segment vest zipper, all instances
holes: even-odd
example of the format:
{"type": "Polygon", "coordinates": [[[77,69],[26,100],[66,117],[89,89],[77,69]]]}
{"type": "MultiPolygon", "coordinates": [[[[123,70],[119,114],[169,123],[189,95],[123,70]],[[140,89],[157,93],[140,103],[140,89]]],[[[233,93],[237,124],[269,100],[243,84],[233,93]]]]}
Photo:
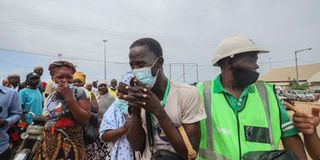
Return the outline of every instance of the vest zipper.
{"type": "Polygon", "coordinates": [[[241,156],[242,154],[241,151],[242,153],[241,148],[240,131],[240,127],[238,113],[237,113],[236,117],[237,121],[237,125],[238,137],[239,151],[239,160],[241,160],[241,156]]]}

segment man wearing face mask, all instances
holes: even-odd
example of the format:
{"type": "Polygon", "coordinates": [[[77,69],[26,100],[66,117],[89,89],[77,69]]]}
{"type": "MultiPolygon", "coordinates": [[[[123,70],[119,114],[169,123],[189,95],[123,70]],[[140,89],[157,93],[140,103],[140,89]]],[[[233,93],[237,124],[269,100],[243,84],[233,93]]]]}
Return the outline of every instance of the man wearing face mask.
{"type": "Polygon", "coordinates": [[[19,91],[19,96],[23,111],[25,113],[31,112],[36,115],[41,115],[42,111],[42,106],[43,98],[41,93],[37,87],[37,84],[38,86],[40,80],[40,76],[36,73],[34,72],[32,72],[28,74],[27,73],[26,80],[27,87],[19,91]]]}
{"type": "Polygon", "coordinates": [[[234,36],[224,39],[218,46],[212,60],[213,65],[221,67],[221,73],[213,80],[198,83],[197,87],[201,94],[208,118],[205,120],[201,121],[201,133],[202,137],[199,152],[199,159],[224,159],[237,160],[242,159],[246,153],[257,151],[264,151],[277,150],[281,139],[284,149],[291,152],[299,159],[306,159],[306,155],[304,151],[303,143],[287,114],[281,101],[277,98],[273,85],[260,82],[256,83],[259,76],[257,61],[259,53],[267,53],[268,51],[258,48],[253,41],[243,36],[234,36]]]}
{"type": "Polygon", "coordinates": [[[143,38],[135,41],[130,47],[129,58],[131,69],[135,77],[133,80],[134,86],[128,88],[128,95],[123,97],[129,102],[131,110],[131,115],[132,123],[129,127],[127,134],[128,139],[133,150],[142,152],[142,159],[188,159],[195,158],[197,149],[198,149],[200,140],[200,125],[199,121],[207,117],[202,106],[199,93],[195,87],[185,84],[169,80],[164,73],[163,68],[164,60],[162,54],[162,49],[159,42],[151,38],[143,38]]]}

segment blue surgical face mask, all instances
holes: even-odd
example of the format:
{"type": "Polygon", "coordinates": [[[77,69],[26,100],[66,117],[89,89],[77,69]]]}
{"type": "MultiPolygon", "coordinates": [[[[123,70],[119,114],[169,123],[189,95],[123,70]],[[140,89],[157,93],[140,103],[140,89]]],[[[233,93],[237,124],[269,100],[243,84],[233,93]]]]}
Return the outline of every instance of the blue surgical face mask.
{"type": "Polygon", "coordinates": [[[147,67],[136,69],[132,69],[132,72],[137,80],[143,84],[148,86],[149,88],[153,88],[154,85],[156,81],[159,69],[158,71],[157,69],[157,72],[155,76],[152,75],[152,68],[157,61],[159,59],[157,58],[152,65],[153,66],[147,67]]]}
{"type": "Polygon", "coordinates": [[[117,100],[116,104],[118,105],[116,105],[120,110],[122,113],[127,114],[128,114],[128,102],[122,99],[117,99],[116,102],[117,100]]]}

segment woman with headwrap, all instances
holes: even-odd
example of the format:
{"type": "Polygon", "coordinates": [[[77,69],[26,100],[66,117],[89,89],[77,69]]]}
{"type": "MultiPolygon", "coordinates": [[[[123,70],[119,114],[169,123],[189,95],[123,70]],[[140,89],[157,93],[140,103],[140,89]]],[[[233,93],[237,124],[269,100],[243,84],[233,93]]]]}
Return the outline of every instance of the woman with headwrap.
{"type": "Polygon", "coordinates": [[[83,126],[87,123],[91,116],[89,100],[85,92],[82,88],[73,87],[73,78],[72,76],[76,70],[74,65],[72,63],[65,61],[57,61],[49,65],[49,70],[54,83],[53,86],[55,91],[49,95],[44,104],[43,114],[47,119],[45,126],[45,130],[41,144],[34,158],[38,160],[63,159],[82,160],[84,151],[84,147],[83,126]]]}
{"type": "MultiPolygon", "coordinates": [[[[105,157],[110,157],[109,154],[109,148],[107,144],[100,140],[99,139],[91,141],[87,141],[86,138],[86,134],[85,137],[85,154],[84,159],[86,160],[90,160],[105,159],[105,157]]],[[[74,86],[83,88],[85,90],[86,94],[90,101],[91,105],[91,112],[94,113],[98,113],[98,120],[99,118],[99,113],[105,109],[100,109],[99,106],[103,106],[104,107],[107,105],[109,106],[114,100],[112,97],[110,104],[102,104],[98,104],[97,100],[94,94],[85,88],[84,87],[86,83],[86,74],[82,72],[76,71],[73,75],[73,84],[74,86]]],[[[88,130],[87,126],[84,131],[88,130]]],[[[93,128],[88,128],[91,129],[93,128]]]]}
{"type": "MultiPolygon", "coordinates": [[[[109,107],[114,101],[115,100],[113,96],[108,93],[108,91],[107,82],[104,80],[99,80],[97,83],[99,95],[98,93],[97,98],[97,102],[99,107],[98,112],[98,118],[99,126],[102,119],[103,115],[109,107]]],[[[103,142],[99,137],[95,142],[87,147],[86,148],[87,159],[91,159],[95,160],[98,159],[102,159],[109,160],[110,158],[110,153],[112,148],[112,144],[103,142]]]]}

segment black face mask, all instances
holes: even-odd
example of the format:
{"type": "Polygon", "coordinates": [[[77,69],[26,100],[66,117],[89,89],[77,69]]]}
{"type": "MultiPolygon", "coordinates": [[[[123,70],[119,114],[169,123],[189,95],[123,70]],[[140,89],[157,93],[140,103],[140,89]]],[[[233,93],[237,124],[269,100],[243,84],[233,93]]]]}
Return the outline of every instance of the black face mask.
{"type": "Polygon", "coordinates": [[[259,73],[255,71],[249,70],[245,70],[237,68],[233,68],[233,72],[234,80],[235,82],[234,87],[240,88],[244,88],[256,82],[259,76],[259,73]]]}

